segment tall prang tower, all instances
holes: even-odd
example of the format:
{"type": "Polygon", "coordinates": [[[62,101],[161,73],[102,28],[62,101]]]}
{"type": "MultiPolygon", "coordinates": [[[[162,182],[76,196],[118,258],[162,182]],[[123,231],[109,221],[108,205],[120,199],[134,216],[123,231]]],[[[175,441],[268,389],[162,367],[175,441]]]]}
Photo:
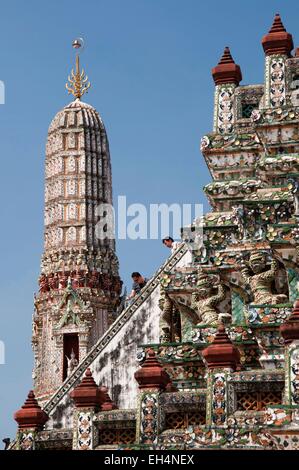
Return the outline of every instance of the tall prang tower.
{"type": "MultiPolygon", "coordinates": [[[[80,69],[79,54],[76,55],[76,68],[71,73],[66,89],[74,95],[74,100],[57,113],[50,125],[47,138],[45,168],[44,251],[41,264],[41,274],[39,280],[39,291],[35,299],[35,311],[33,317],[33,335],[34,367],[33,376],[35,393],[41,404],[57,389],[76,367],[90,349],[108,328],[113,321],[122,285],[118,272],[118,260],[115,253],[115,241],[102,237],[97,238],[97,225],[100,220],[101,207],[105,204],[112,205],[112,191],[111,168],[108,139],[102,119],[92,106],[81,101],[82,96],[90,86],[84,71],[80,69]]],[[[76,39],[73,44],[74,49],[81,47],[80,41],[76,39]]]]}

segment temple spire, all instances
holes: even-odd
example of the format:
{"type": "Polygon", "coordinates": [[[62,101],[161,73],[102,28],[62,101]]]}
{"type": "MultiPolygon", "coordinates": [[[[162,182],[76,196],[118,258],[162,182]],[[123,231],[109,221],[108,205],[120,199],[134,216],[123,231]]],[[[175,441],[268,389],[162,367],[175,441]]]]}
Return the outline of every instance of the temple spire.
{"type": "Polygon", "coordinates": [[[269,31],[269,33],[284,32],[286,32],[286,30],[283,24],[279,13],[276,13],[275,17],[274,18],[273,23],[269,31]]]}
{"type": "Polygon", "coordinates": [[[85,72],[83,67],[80,72],[80,68],[79,49],[83,47],[83,39],[75,39],[72,44],[73,48],[78,50],[76,57],[76,63],[75,72],[72,68],[71,73],[68,77],[68,83],[66,83],[66,88],[69,94],[73,94],[76,99],[80,99],[87,91],[91,85],[85,72]]]}
{"type": "Polygon", "coordinates": [[[234,64],[235,63],[233,59],[231,54],[230,49],[227,45],[224,49],[223,55],[222,56],[218,64],[218,65],[230,63],[234,64]]]}
{"type": "MultiPolygon", "coordinates": [[[[79,100],[89,87],[84,71],[80,69],[79,55],[76,56],[76,65],[67,84],[68,91],[74,95],[74,100],[57,113],[49,127],[46,149],[45,168],[44,251],[41,262],[41,273],[39,279],[39,292],[36,296],[33,335],[35,364],[34,373],[34,390],[40,404],[44,404],[49,397],[73,371],[114,320],[112,313],[118,308],[121,284],[118,272],[118,262],[115,252],[115,240],[98,225],[99,216],[96,207],[112,206],[112,179],[108,137],[101,117],[91,105],[79,100]],[[48,322],[48,316],[53,314],[50,305],[54,294],[57,308],[54,321],[48,322]],[[71,335],[66,332],[71,327],[71,335]]],[[[78,39],[72,43],[76,54],[82,46],[82,40],[78,39]]]]}
{"type": "Polygon", "coordinates": [[[235,370],[239,367],[240,359],[240,354],[238,349],[231,341],[225,330],[224,324],[219,323],[215,337],[211,344],[202,351],[202,355],[206,362],[209,369],[218,368],[229,368],[235,370]]]}
{"type": "Polygon", "coordinates": [[[241,80],[242,80],[242,76],[240,66],[235,63],[230,51],[229,47],[225,47],[223,54],[217,66],[212,69],[212,75],[216,86],[217,85],[231,83],[238,85],[241,80]]]}
{"type": "Polygon", "coordinates": [[[274,18],[273,23],[268,33],[262,39],[262,44],[264,51],[267,56],[277,54],[283,54],[289,56],[293,48],[293,42],[292,35],[287,32],[282,22],[280,15],[277,13],[274,18]]]}

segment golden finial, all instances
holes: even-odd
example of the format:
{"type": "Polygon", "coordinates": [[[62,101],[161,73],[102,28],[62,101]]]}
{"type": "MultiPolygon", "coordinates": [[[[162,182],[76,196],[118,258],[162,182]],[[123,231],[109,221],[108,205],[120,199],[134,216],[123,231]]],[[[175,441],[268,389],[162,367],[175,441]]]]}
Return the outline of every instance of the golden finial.
{"type": "MultiPolygon", "coordinates": [[[[76,97],[74,98],[80,99],[84,94],[91,86],[87,76],[85,73],[84,69],[80,70],[79,54],[77,51],[76,58],[76,68],[71,70],[71,74],[68,77],[68,83],[66,83],[66,88],[69,94],[71,93],[76,97]]],[[[73,41],[72,46],[74,49],[78,49],[83,48],[84,43],[82,38],[78,38],[73,41]]]]}

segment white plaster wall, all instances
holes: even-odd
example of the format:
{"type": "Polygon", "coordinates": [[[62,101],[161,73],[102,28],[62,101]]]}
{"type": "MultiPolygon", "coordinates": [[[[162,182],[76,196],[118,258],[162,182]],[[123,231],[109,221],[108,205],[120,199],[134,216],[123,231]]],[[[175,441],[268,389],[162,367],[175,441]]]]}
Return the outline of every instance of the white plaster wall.
{"type": "Polygon", "coordinates": [[[134,372],[140,367],[136,357],[137,350],[139,345],[147,343],[159,343],[159,323],[160,311],[158,303],[160,292],[159,285],[152,293],[148,299],[141,305],[130,320],[114,338],[105,349],[104,353],[96,359],[92,365],[93,376],[97,383],[107,386],[111,397],[115,402],[119,408],[135,408],[136,404],[137,388],[137,383],[134,377],[134,372]]]}
{"type": "MultiPolygon", "coordinates": [[[[138,385],[134,377],[134,372],[139,368],[139,364],[136,358],[136,354],[139,346],[143,344],[154,344],[159,342],[159,324],[160,310],[158,304],[160,293],[160,287],[158,284],[153,290],[149,297],[139,306],[130,319],[116,334],[90,365],[95,380],[97,384],[107,386],[111,398],[117,404],[118,408],[133,409],[136,407],[136,402],[138,385]]],[[[47,429],[56,428],[68,428],[72,426],[72,402],[67,394],[61,400],[51,414],[51,418],[47,424],[47,429]]],[[[191,261],[191,255],[188,251],[178,262],[176,267],[187,266],[191,261]]]]}

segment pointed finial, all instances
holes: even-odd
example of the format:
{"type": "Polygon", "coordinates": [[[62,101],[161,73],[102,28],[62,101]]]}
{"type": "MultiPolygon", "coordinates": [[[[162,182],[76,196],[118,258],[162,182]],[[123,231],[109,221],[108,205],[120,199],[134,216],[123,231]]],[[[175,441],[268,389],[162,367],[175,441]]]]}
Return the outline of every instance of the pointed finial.
{"type": "Polygon", "coordinates": [[[68,83],[66,83],[66,88],[69,94],[73,94],[76,99],[80,99],[87,91],[91,85],[85,72],[83,68],[80,70],[79,50],[82,48],[83,49],[84,42],[82,38],[77,38],[72,42],[72,47],[77,50],[76,59],[76,68],[71,70],[71,74],[68,77],[68,83]]]}
{"type": "Polygon", "coordinates": [[[84,376],[80,383],[76,386],[70,394],[70,396],[74,401],[77,408],[89,408],[87,407],[94,408],[100,406],[102,402],[100,392],[98,387],[94,379],[90,367],[86,371],[84,376]]]}
{"type": "Polygon", "coordinates": [[[136,371],[134,375],[139,385],[139,389],[153,388],[163,390],[171,379],[167,373],[163,368],[159,362],[157,358],[154,350],[151,348],[147,351],[147,355],[146,359],[139,370],[136,371]]]}
{"type": "Polygon", "coordinates": [[[117,407],[113,402],[110,397],[108,393],[108,388],[105,386],[100,386],[99,389],[103,402],[101,405],[101,411],[108,411],[112,410],[117,409],[117,407]]]}
{"type": "Polygon", "coordinates": [[[264,51],[267,56],[277,54],[281,54],[289,56],[293,48],[293,42],[292,35],[286,31],[281,19],[280,15],[277,13],[274,18],[273,23],[268,33],[262,39],[262,44],[264,51]]]}
{"type": "Polygon", "coordinates": [[[273,23],[269,31],[269,33],[282,32],[286,32],[286,30],[283,24],[279,13],[276,13],[275,17],[274,18],[273,23]]]}
{"type": "Polygon", "coordinates": [[[233,59],[231,54],[230,49],[227,45],[224,49],[223,55],[222,56],[218,64],[218,65],[230,63],[235,63],[233,59]]]}
{"type": "Polygon", "coordinates": [[[240,354],[238,349],[231,341],[229,337],[226,332],[224,324],[220,321],[217,328],[217,332],[211,344],[202,351],[202,355],[209,369],[218,368],[229,368],[235,371],[239,366],[240,358],[240,354]]]}
{"type": "Polygon", "coordinates": [[[223,54],[217,66],[212,69],[212,74],[215,84],[218,85],[232,83],[238,86],[239,82],[242,80],[242,76],[240,66],[235,63],[230,51],[229,47],[226,46],[224,50],[223,54]]]}
{"type": "Polygon", "coordinates": [[[31,428],[36,430],[41,429],[48,419],[48,415],[43,411],[36,400],[34,392],[31,390],[28,395],[26,400],[23,406],[18,411],[14,413],[14,418],[17,422],[20,429],[29,429],[31,428]]]}

